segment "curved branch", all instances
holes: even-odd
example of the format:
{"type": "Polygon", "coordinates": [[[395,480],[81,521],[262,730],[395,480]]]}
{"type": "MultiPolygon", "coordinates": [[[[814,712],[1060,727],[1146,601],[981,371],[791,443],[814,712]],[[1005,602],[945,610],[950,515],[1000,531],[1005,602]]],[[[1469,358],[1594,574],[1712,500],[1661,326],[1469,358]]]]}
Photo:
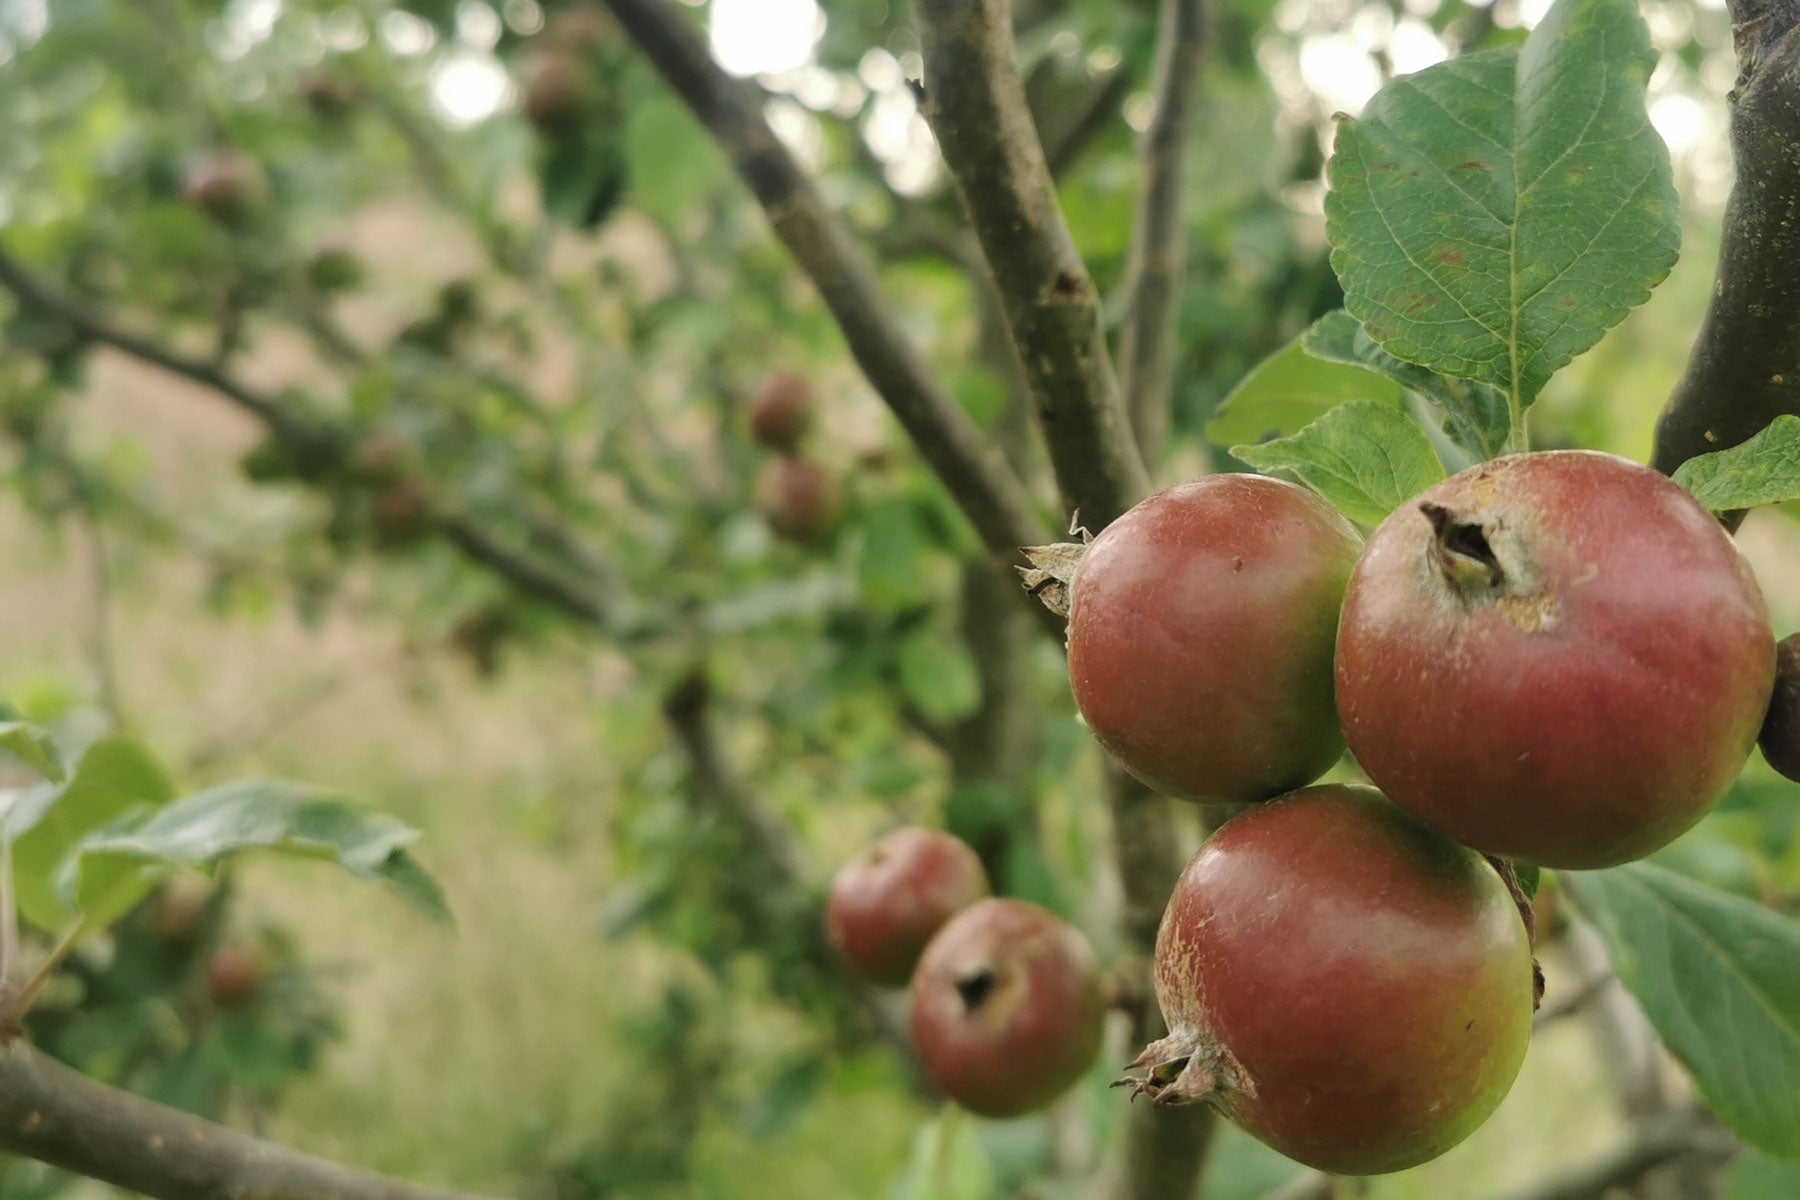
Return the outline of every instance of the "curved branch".
{"type": "Polygon", "coordinates": [[[1669,474],[1692,456],[1738,445],[1783,413],[1800,413],[1800,6],[1789,0],[1739,0],[1731,4],[1741,75],[1731,97],[1731,135],[1737,175],[1726,212],[1713,296],[1686,371],[1657,426],[1653,465],[1669,474]]]}
{"type": "MultiPolygon", "coordinates": [[[[55,317],[89,340],[108,345],[132,357],[211,389],[258,419],[299,459],[344,466],[351,452],[350,442],[341,432],[307,418],[274,398],[245,385],[217,364],[180,353],[156,341],[121,328],[80,301],[41,280],[0,247],[0,285],[12,292],[20,304],[55,317]]],[[[615,604],[618,584],[609,571],[586,556],[581,560],[590,578],[580,583],[567,577],[526,550],[511,544],[500,532],[464,513],[437,510],[431,516],[440,532],[469,559],[495,572],[519,590],[588,623],[603,623],[615,604]]]]}
{"type": "Polygon", "coordinates": [[[1163,0],[1159,20],[1158,54],[1153,85],[1155,107],[1141,145],[1141,191],[1128,271],[1128,309],[1120,344],[1121,372],[1137,441],[1147,463],[1153,467],[1160,455],[1169,424],[1175,357],[1175,327],[1186,257],[1184,187],[1188,145],[1208,35],[1208,0],[1163,0]]]}
{"type": "Polygon", "coordinates": [[[1014,562],[1017,548],[1040,539],[1042,531],[1026,489],[953,398],[935,380],[900,319],[881,294],[875,273],[819,190],[766,123],[761,90],[726,74],[711,58],[697,30],[668,0],[605,0],[614,15],[645,56],[712,135],[764,209],[773,230],[818,289],[861,369],[979,534],[990,554],[1014,562]]]}
{"type": "Polygon", "coordinates": [[[1505,1196],[1502,1200],[1600,1200],[1614,1189],[1629,1185],[1657,1168],[1684,1158],[1723,1162],[1742,1149],[1735,1139],[1717,1129],[1704,1115],[1695,1110],[1672,1113],[1639,1125],[1621,1144],[1590,1161],[1505,1196]]]}
{"type": "Polygon", "coordinates": [[[159,1200],[480,1200],[473,1196],[413,1186],[306,1155],[98,1083],[19,1043],[0,1051],[0,1151],[30,1158],[159,1200]]]}
{"type": "Polygon", "coordinates": [[[920,108],[934,131],[1004,301],[1008,325],[1035,402],[1064,501],[1097,530],[1145,494],[1149,480],[1129,424],[1104,337],[1097,292],[1069,232],[1026,99],[1014,50],[1009,0],[915,0],[925,70],[920,108]]]}

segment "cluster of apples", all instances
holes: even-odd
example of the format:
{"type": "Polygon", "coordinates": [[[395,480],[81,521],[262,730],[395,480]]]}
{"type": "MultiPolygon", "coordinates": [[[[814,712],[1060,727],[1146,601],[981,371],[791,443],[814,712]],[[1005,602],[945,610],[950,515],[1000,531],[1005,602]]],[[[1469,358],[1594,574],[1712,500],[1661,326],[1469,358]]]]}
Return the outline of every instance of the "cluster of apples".
{"type": "MultiPolygon", "coordinates": [[[[1027,584],[1068,621],[1069,670],[1077,704],[1094,737],[1124,769],[1169,796],[1239,807],[1186,866],[1157,935],[1155,988],[1170,1035],[1146,1048],[1121,1082],[1161,1104],[1208,1102],[1276,1150],[1326,1172],[1362,1175],[1406,1169],[1443,1153],[1480,1125],[1507,1094],[1523,1060],[1538,992],[1529,915],[1512,863],[1585,870],[1639,860],[1683,834],[1722,798],[1760,737],[1776,768],[1800,775],[1800,641],[1776,645],[1755,579],[1721,524],[1676,483],[1630,460],[1583,450],[1514,455],[1471,467],[1399,507],[1367,539],[1313,492],[1266,477],[1220,474],[1149,497],[1090,541],[1033,550],[1027,584]],[[1348,747],[1373,785],[1312,785],[1348,747]]],[[[930,983],[915,979],[915,1019],[930,983]]]]}
{"type": "Polygon", "coordinates": [[[814,404],[807,377],[792,371],[780,371],[765,377],[748,404],[748,423],[754,441],[773,454],[758,473],[753,490],[754,505],[772,531],[784,539],[803,544],[823,540],[837,527],[843,505],[838,480],[822,465],[802,452],[802,443],[813,422],[814,404]]]}
{"type": "Polygon", "coordinates": [[[828,933],[840,957],[863,980],[881,987],[910,986],[910,1030],[922,1066],[944,1093],[967,1110],[989,1117],[1012,1117],[1042,1107],[1073,1084],[1090,1067],[1100,1047],[1106,1004],[1096,957],[1081,931],[1039,906],[1015,899],[991,897],[988,879],[976,852],[951,834],[909,826],[893,832],[839,870],[827,906],[828,933]]]}

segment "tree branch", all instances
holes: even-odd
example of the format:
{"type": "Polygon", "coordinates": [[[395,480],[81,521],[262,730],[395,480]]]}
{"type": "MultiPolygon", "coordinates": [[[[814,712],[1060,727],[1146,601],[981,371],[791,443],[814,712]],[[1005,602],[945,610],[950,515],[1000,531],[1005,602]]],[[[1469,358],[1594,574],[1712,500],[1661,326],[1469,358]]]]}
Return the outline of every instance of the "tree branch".
{"type": "Polygon", "coordinates": [[[1102,330],[1097,293],[1064,220],[1045,155],[1030,115],[1014,51],[1009,0],[915,0],[926,75],[919,108],[932,127],[1001,293],[1013,341],[1030,386],[1065,503],[1098,530],[1147,491],[1148,477],[1130,429],[1102,330]]]}
{"type": "MultiPolygon", "coordinates": [[[[183,355],[156,341],[121,328],[80,301],[45,283],[0,247],[0,285],[11,291],[21,304],[60,319],[85,338],[106,345],[214,391],[262,421],[281,444],[302,461],[329,463],[342,468],[351,452],[350,440],[337,430],[307,418],[269,396],[247,386],[215,363],[183,355]]],[[[582,560],[589,578],[577,582],[522,548],[512,545],[501,533],[471,516],[442,509],[431,514],[439,531],[469,559],[495,572],[519,590],[588,623],[603,623],[617,600],[618,581],[590,558],[582,560]]]]}
{"type": "Polygon", "coordinates": [[[774,231],[818,289],[860,367],[995,557],[1014,562],[1017,548],[1035,542],[1043,533],[1025,488],[952,397],[937,383],[899,318],[881,294],[875,271],[854,245],[848,230],[763,117],[764,95],[752,84],[732,78],[713,62],[691,22],[667,0],[605,0],[615,17],[655,68],[713,136],[764,209],[774,231]]]}
{"type": "Polygon", "coordinates": [[[1601,1200],[1611,1189],[1628,1186],[1658,1167],[1689,1157],[1715,1162],[1727,1160],[1741,1149],[1736,1140],[1716,1128],[1702,1113],[1693,1109],[1669,1113],[1641,1124],[1619,1145],[1592,1160],[1501,1198],[1505,1200],[1601,1200]]]}
{"type": "Polygon", "coordinates": [[[135,358],[212,389],[264,422],[283,442],[316,455],[342,454],[326,430],[302,418],[272,399],[243,385],[211,361],[185,356],[150,339],[126,331],[35,276],[5,250],[0,247],[0,284],[10,290],[21,304],[60,319],[87,340],[105,343],[135,358]]]}
{"type": "Polygon", "coordinates": [[[30,1158],[159,1200],[478,1200],[471,1196],[412,1186],[305,1155],[98,1083],[18,1042],[0,1052],[0,1151],[30,1158]]]}
{"type": "Polygon", "coordinates": [[[1166,438],[1172,400],[1176,322],[1186,256],[1184,181],[1189,138],[1208,35],[1208,0],[1162,0],[1154,84],[1155,108],[1141,145],[1141,191],[1128,272],[1128,309],[1120,344],[1121,372],[1137,442],[1148,465],[1154,467],[1166,438]]]}
{"type": "Polygon", "coordinates": [[[688,760],[695,801],[722,814],[738,829],[748,851],[734,892],[726,901],[742,905],[765,935],[784,931],[793,937],[795,948],[825,974],[842,981],[877,1034],[913,1062],[909,1031],[869,985],[850,978],[829,943],[819,911],[822,902],[809,897],[802,856],[783,820],[758,800],[727,757],[713,722],[712,690],[704,667],[696,667],[675,684],[663,698],[663,714],[688,760]]]}
{"type": "Polygon", "coordinates": [[[1070,170],[1094,141],[1112,122],[1121,120],[1121,106],[1131,90],[1132,80],[1130,73],[1118,68],[1096,86],[1074,117],[1061,125],[1060,132],[1046,134],[1045,156],[1052,178],[1060,179],[1070,170]]]}
{"type": "Polygon", "coordinates": [[[1713,296],[1686,371],[1657,426],[1652,465],[1670,474],[1690,457],[1740,444],[1781,414],[1800,413],[1800,7],[1791,0],[1735,0],[1730,4],[1741,74],[1731,97],[1731,135],[1737,174],[1726,212],[1713,296]]]}
{"type": "MultiPolygon", "coordinates": [[[[1137,954],[1149,956],[1163,912],[1184,864],[1172,805],[1109,761],[1105,765],[1107,791],[1124,899],[1124,922],[1127,939],[1137,954]]],[[[1218,1119],[1211,1105],[1195,1105],[1173,1108],[1134,1104],[1128,1108],[1119,1145],[1117,1195],[1122,1200],[1191,1200],[1198,1195],[1202,1171],[1218,1119]]],[[[1142,1045],[1165,1035],[1167,1031],[1155,1004],[1142,1005],[1133,1034],[1142,1045]]]]}

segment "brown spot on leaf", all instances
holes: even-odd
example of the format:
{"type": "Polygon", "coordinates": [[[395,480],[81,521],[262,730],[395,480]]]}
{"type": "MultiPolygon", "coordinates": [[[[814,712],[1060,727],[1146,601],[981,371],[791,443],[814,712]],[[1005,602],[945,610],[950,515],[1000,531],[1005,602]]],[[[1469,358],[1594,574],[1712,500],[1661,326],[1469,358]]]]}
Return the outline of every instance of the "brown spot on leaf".
{"type": "Polygon", "coordinates": [[[1433,256],[1439,263],[1450,265],[1460,264],[1465,261],[1465,257],[1461,252],[1453,250],[1440,250],[1433,256]]]}
{"type": "Polygon", "coordinates": [[[1457,169],[1470,170],[1479,171],[1485,173],[1491,170],[1489,164],[1479,160],[1468,160],[1458,164],[1457,169]]]}

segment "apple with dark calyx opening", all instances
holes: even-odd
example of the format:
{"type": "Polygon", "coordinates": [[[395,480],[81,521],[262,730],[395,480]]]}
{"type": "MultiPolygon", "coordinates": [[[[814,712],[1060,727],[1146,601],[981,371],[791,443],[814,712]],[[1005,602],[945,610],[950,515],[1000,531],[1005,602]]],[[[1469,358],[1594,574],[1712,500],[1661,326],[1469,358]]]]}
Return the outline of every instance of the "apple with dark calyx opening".
{"type": "Polygon", "coordinates": [[[1775,652],[1768,614],[1754,577],[1720,524],[1678,484],[1630,460],[1589,451],[1555,451],[1501,458],[1464,471],[1400,507],[1375,531],[1349,585],[1338,641],[1337,698],[1351,752],[1392,801],[1457,840],[1486,853],[1557,868],[1601,868],[1638,859],[1664,846],[1698,821],[1731,786],[1756,740],[1773,687],[1775,652]]]}
{"type": "Polygon", "coordinates": [[[1188,863],[1162,920],[1156,943],[1155,992],[1171,1033],[1130,1064],[1147,1075],[1120,1081],[1161,1104],[1210,1103],[1260,1140],[1295,1160],[1333,1174],[1376,1175],[1421,1164],[1453,1147],[1484,1121],[1508,1092],[1524,1058],[1533,1020],[1534,984],[1531,942],[1513,895],[1493,867],[1363,788],[1321,785],[1249,810],[1225,823],[1188,863]]]}
{"type": "Polygon", "coordinates": [[[1085,1074],[1100,1048],[1105,1012],[1104,991],[1091,947],[1079,931],[1045,909],[1017,899],[986,899],[960,912],[931,942],[915,974],[911,994],[911,1029],[914,1046],[926,1071],[948,1098],[979,1116],[1014,1117],[1047,1106],[1085,1074]]]}
{"type": "Polygon", "coordinates": [[[858,976],[881,987],[897,987],[906,984],[931,938],[958,912],[991,893],[981,860],[971,848],[948,832],[911,826],[885,835],[868,851],[847,863],[834,878],[827,910],[828,932],[835,949],[858,976]]]}
{"type": "Polygon", "coordinates": [[[1033,548],[1026,581],[1054,610],[1067,614],[1069,672],[1075,700],[1093,736],[1124,769],[1158,791],[1193,801],[1258,802],[1310,783],[1335,763],[1345,746],[1333,703],[1333,648],[1342,596],[1362,543],[1355,529],[1322,499],[1295,485],[1259,476],[1234,474],[1206,477],[1151,496],[1114,522],[1089,544],[1033,548]]]}

